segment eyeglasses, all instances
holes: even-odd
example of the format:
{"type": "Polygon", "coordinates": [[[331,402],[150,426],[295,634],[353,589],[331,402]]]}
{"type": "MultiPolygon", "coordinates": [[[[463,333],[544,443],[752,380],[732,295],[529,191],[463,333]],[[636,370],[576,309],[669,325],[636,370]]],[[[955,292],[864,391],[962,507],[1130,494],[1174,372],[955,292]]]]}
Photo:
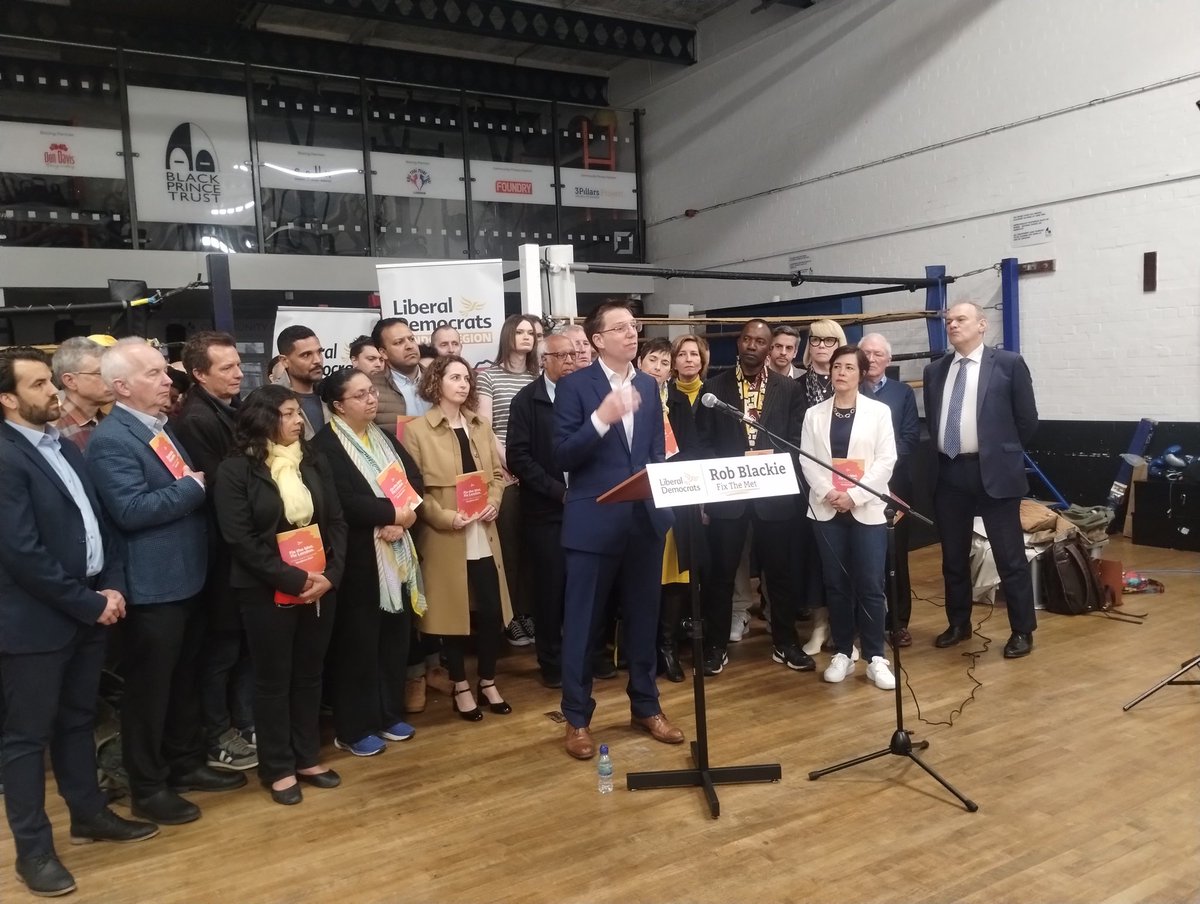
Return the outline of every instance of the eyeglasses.
{"type": "Polygon", "coordinates": [[[87,372],[82,371],[78,372],[71,372],[78,376],[83,375],[96,376],[100,376],[102,372],[98,371],[91,371],[87,372]]]}
{"type": "Polygon", "coordinates": [[[379,398],[379,391],[377,387],[371,386],[369,388],[345,397],[346,400],[353,400],[359,402],[364,402],[370,398],[379,398]]]}
{"type": "Polygon", "coordinates": [[[562,359],[574,359],[578,357],[578,353],[574,351],[565,351],[561,352],[553,352],[555,353],[548,352],[544,353],[543,357],[550,357],[562,359]]]}
{"type": "Polygon", "coordinates": [[[640,323],[635,319],[608,329],[597,331],[601,333],[637,333],[641,327],[640,323]]]}
{"type": "Polygon", "coordinates": [[[816,347],[824,346],[822,347],[832,348],[836,347],[840,344],[840,340],[836,337],[827,337],[809,336],[809,345],[816,347]]]}

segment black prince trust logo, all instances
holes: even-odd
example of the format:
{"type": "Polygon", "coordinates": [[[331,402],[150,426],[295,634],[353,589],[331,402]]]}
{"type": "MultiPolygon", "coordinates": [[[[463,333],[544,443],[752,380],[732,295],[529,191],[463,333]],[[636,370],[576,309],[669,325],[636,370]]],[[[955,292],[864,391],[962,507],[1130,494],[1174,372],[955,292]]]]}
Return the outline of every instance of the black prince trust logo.
{"type": "Polygon", "coordinates": [[[172,201],[217,205],[221,197],[220,168],[214,144],[206,132],[193,122],[182,122],[173,130],[167,143],[165,158],[165,180],[167,193],[172,201]]]}

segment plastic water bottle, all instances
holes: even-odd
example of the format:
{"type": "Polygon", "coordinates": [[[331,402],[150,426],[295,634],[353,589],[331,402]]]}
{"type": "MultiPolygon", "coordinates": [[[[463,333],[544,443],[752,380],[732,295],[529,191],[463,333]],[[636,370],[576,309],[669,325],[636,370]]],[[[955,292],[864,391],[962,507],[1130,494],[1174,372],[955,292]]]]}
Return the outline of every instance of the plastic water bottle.
{"type": "Polygon", "coordinates": [[[607,794],[613,792],[613,765],[609,753],[608,745],[602,744],[599,749],[599,756],[597,768],[598,780],[598,791],[602,794],[607,794]]]}

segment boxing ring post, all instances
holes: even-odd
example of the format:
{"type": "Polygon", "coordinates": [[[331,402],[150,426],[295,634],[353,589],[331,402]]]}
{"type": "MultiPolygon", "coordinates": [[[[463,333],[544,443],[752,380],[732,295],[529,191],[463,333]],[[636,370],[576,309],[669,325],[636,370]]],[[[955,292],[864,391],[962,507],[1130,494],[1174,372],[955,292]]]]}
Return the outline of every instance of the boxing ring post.
{"type": "Polygon", "coordinates": [[[1005,258],[1000,262],[1002,339],[1003,349],[1017,353],[1020,353],[1019,294],[1019,279],[1018,260],[1014,258],[1005,258]]]}
{"type": "MultiPolygon", "coordinates": [[[[926,276],[935,282],[926,288],[925,311],[942,313],[946,310],[947,295],[946,286],[946,267],[939,265],[925,266],[926,276]]],[[[946,351],[947,341],[943,320],[931,318],[927,322],[927,332],[931,357],[938,358],[946,351]]]]}

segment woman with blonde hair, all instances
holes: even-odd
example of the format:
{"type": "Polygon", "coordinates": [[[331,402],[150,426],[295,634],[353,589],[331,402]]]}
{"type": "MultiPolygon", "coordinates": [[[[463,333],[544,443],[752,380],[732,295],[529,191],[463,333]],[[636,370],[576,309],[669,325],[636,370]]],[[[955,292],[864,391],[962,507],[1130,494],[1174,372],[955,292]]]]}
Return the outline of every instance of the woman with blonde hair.
{"type": "Polygon", "coordinates": [[[810,323],[802,361],[807,372],[799,379],[805,391],[806,409],[830,398],[833,394],[830,378],[830,362],[836,349],[847,344],[846,336],[840,324],[833,320],[821,319],[810,323]]]}

